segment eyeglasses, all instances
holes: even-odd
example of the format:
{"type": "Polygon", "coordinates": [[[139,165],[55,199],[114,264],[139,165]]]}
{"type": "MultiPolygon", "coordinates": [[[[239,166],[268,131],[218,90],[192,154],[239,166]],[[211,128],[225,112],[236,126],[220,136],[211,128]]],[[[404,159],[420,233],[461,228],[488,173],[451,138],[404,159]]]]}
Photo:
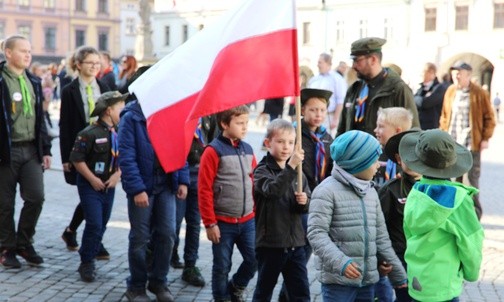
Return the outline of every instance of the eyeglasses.
{"type": "Polygon", "coordinates": [[[365,56],[361,56],[353,59],[353,63],[356,64],[357,64],[364,59],[368,58],[368,56],[364,55],[365,56]]]}
{"type": "Polygon", "coordinates": [[[101,62],[95,62],[87,61],[83,61],[82,64],[86,64],[91,65],[94,67],[98,67],[101,66],[101,62]]]}

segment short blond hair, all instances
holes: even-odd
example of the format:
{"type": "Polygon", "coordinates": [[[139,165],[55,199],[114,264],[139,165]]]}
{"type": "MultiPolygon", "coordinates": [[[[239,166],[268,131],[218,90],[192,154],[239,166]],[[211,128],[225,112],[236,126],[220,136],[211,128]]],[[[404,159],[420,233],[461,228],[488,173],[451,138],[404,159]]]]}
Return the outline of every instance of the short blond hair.
{"type": "Polygon", "coordinates": [[[404,131],[411,129],[413,120],[413,115],[410,110],[402,107],[391,107],[385,108],[379,107],[377,114],[377,118],[380,119],[380,118],[386,123],[396,128],[400,127],[404,131]]]}

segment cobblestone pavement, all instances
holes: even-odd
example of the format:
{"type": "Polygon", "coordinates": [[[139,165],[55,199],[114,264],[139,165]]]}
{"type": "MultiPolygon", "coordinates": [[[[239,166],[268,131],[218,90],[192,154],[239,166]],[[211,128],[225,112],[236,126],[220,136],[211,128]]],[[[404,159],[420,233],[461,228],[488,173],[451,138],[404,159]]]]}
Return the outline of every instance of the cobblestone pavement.
{"type": "MultiPolygon", "coordinates": [[[[65,184],[60,164],[57,138],[53,143],[54,161],[53,168],[45,173],[46,200],[39,222],[35,239],[35,247],[45,260],[43,267],[36,268],[25,265],[19,270],[6,270],[0,266],[0,301],[52,301],[126,301],[123,295],[126,289],[125,280],[128,275],[127,248],[129,227],[125,195],[120,186],[116,191],[115,202],[111,219],[103,241],[111,256],[111,260],[98,262],[97,280],[92,283],[85,283],[80,280],[77,270],[79,263],[79,253],[67,251],[60,237],[65,227],[69,222],[78,199],[76,188],[65,184]]],[[[486,234],[484,249],[484,258],[479,282],[466,283],[461,301],[504,301],[504,206],[503,202],[504,184],[502,173],[504,169],[504,128],[500,124],[490,144],[490,149],[483,153],[483,164],[481,182],[481,198],[484,209],[483,223],[486,234]]],[[[177,301],[212,301],[210,280],[211,276],[212,254],[210,245],[202,228],[198,265],[207,282],[206,286],[202,288],[190,286],[180,279],[182,270],[171,269],[168,276],[169,286],[177,301]]],[[[255,147],[256,156],[260,159],[264,153],[260,148],[265,128],[256,126],[252,119],[247,140],[255,147]]],[[[311,286],[312,301],[320,301],[320,286],[315,277],[315,271],[310,261],[309,266],[309,278],[311,286]]],[[[256,279],[254,278],[248,287],[248,301],[251,298],[256,279]]],[[[18,214],[23,203],[18,195],[16,208],[18,214]]],[[[241,260],[237,251],[234,256],[237,262],[241,260]]],[[[183,244],[184,228],[181,232],[181,246],[183,244]]],[[[79,229],[79,242],[83,229],[82,225],[79,229]]],[[[275,290],[274,297],[278,295],[279,285],[275,290]]],[[[179,254],[183,253],[183,246],[179,249],[179,254]]]]}

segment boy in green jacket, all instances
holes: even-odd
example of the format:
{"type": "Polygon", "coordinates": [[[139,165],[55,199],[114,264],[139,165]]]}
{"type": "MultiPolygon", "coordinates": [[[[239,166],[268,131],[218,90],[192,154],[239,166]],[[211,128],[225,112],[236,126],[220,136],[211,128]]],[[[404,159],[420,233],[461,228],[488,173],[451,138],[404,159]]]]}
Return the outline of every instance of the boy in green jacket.
{"type": "Polygon", "coordinates": [[[399,155],[409,168],[424,176],[413,187],[408,196],[404,212],[404,230],[407,242],[405,257],[407,267],[409,295],[417,301],[459,301],[458,297],[462,291],[463,281],[477,281],[482,259],[483,230],[476,215],[472,198],[479,190],[450,180],[466,173],[472,166],[472,155],[466,148],[456,143],[448,133],[437,129],[407,134],[399,142],[399,155]]]}

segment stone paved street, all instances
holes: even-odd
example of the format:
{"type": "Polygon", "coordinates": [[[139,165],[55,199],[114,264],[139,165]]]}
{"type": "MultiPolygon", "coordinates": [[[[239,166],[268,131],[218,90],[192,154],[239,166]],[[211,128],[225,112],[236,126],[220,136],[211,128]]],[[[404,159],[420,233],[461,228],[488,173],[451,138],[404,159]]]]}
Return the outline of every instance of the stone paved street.
{"type": "MultiPolygon", "coordinates": [[[[59,155],[59,143],[57,139],[53,141],[54,163],[53,168],[45,173],[46,201],[39,222],[35,239],[35,247],[45,260],[43,267],[35,269],[24,264],[20,270],[6,270],[0,266],[0,301],[20,302],[25,301],[70,301],[74,302],[81,301],[127,301],[122,296],[126,289],[125,280],[128,275],[127,249],[129,227],[125,195],[120,186],[116,191],[116,196],[112,216],[103,242],[111,254],[111,261],[98,261],[98,277],[94,283],[85,283],[80,280],[77,270],[79,263],[79,253],[67,251],[60,237],[65,227],[69,222],[78,199],[77,188],[67,185],[64,181],[59,155]]],[[[504,178],[502,174],[504,170],[504,128],[501,123],[497,128],[488,150],[483,153],[483,162],[481,182],[481,198],[484,209],[483,223],[486,234],[484,249],[484,259],[479,282],[466,284],[461,301],[486,301],[493,302],[504,301],[504,178]]],[[[207,282],[206,286],[202,288],[188,286],[180,277],[182,271],[171,269],[168,277],[169,286],[177,301],[212,301],[210,280],[211,276],[212,254],[210,245],[202,227],[199,266],[207,282]]],[[[256,126],[255,122],[251,119],[248,140],[254,147],[259,161],[264,153],[260,148],[265,128],[256,126]]],[[[320,301],[320,286],[315,277],[315,272],[310,261],[309,266],[309,276],[311,284],[312,301],[320,301]]],[[[179,253],[183,253],[184,229],[182,229],[179,253]]],[[[248,291],[249,301],[256,279],[252,279],[248,291]]],[[[18,214],[23,202],[18,196],[16,208],[18,214]]],[[[83,229],[82,225],[79,229],[79,243],[83,229]]],[[[241,260],[237,251],[234,256],[237,261],[241,260]]],[[[280,288],[277,286],[274,298],[280,288]]]]}

